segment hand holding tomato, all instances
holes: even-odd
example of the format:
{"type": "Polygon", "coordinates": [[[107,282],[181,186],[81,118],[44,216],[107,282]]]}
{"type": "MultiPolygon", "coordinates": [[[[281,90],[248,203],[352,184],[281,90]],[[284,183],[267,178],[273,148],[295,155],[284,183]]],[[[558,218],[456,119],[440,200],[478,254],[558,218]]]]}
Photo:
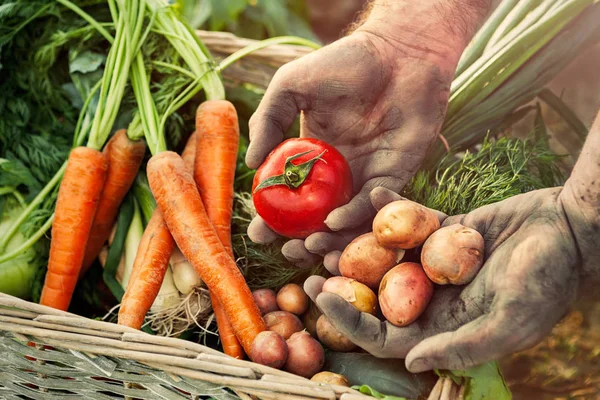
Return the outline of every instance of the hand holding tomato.
{"type": "Polygon", "coordinates": [[[345,204],[352,198],[352,174],[346,160],[335,148],[319,140],[306,138],[287,140],[272,151],[256,173],[253,185],[253,201],[257,212],[268,227],[275,232],[287,238],[303,239],[316,232],[329,230],[324,222],[328,214],[336,208],[345,204]]]}
{"type": "MultiPolygon", "coordinates": [[[[368,230],[375,212],[369,200],[369,192],[380,185],[398,193],[419,168],[428,150],[438,134],[445,112],[449,88],[454,72],[453,63],[434,55],[420,53],[397,41],[388,40],[359,28],[355,33],[284,66],[276,73],[260,105],[250,121],[250,146],[245,160],[250,168],[259,168],[269,153],[283,140],[284,134],[301,110],[301,137],[319,139],[335,147],[347,160],[352,172],[354,193],[350,201],[330,212],[324,221],[328,229],[315,233],[304,240],[295,238],[284,245],[281,252],[297,265],[310,265],[318,262],[318,256],[325,256],[325,267],[335,268],[340,253],[349,241],[368,230]]],[[[251,240],[262,243],[272,242],[277,236],[260,217],[251,224],[248,233],[251,240]]]]}

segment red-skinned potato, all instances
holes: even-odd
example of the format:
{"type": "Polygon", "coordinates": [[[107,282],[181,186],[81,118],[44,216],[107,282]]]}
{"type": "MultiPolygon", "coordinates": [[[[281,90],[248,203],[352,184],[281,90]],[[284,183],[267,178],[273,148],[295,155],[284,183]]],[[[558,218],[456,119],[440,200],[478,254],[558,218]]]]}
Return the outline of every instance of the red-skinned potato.
{"type": "Polygon", "coordinates": [[[252,361],[257,363],[279,369],[283,368],[288,356],[288,347],[284,337],[273,331],[263,331],[258,334],[252,343],[249,356],[252,361]]]}
{"type": "Polygon", "coordinates": [[[366,285],[372,289],[377,291],[378,286],[386,272],[395,266],[404,255],[404,250],[393,249],[384,247],[380,245],[372,232],[361,235],[354,239],[344,250],[339,261],[339,270],[342,276],[354,279],[366,285]]]}
{"type": "Polygon", "coordinates": [[[388,204],[379,210],[373,222],[373,232],[380,245],[391,248],[408,249],[412,249],[422,245],[433,232],[440,228],[439,220],[436,214],[431,210],[417,203],[406,200],[399,200],[388,204]]]}
{"type": "Polygon", "coordinates": [[[330,292],[338,295],[347,301],[360,311],[372,314],[375,313],[377,306],[377,297],[373,291],[370,288],[354,279],[343,277],[332,277],[325,282],[322,289],[323,292],[330,292]]]}
{"type": "Polygon", "coordinates": [[[303,330],[304,328],[299,318],[295,315],[285,311],[275,311],[267,314],[263,317],[268,329],[277,333],[287,340],[292,334],[303,330]]]}
{"type": "Polygon", "coordinates": [[[308,309],[309,299],[303,288],[296,284],[291,283],[283,286],[279,291],[276,298],[279,309],[285,311],[298,315],[302,315],[308,309]]]}
{"type": "Polygon", "coordinates": [[[424,244],[421,255],[422,266],[429,279],[438,284],[443,285],[447,284],[462,285],[469,283],[475,276],[483,264],[484,248],[485,244],[482,236],[475,230],[459,224],[454,224],[440,229],[433,233],[424,244]]]}
{"type": "Polygon", "coordinates": [[[271,312],[276,311],[280,311],[276,301],[277,295],[274,290],[268,289],[259,289],[252,292],[254,300],[263,316],[271,312]]]}
{"type": "Polygon", "coordinates": [[[311,379],[311,381],[332,385],[334,385],[350,387],[350,384],[347,378],[343,375],[327,371],[323,371],[314,375],[311,379]]]}
{"type": "Polygon", "coordinates": [[[308,332],[303,331],[295,333],[287,340],[288,350],[288,357],[283,369],[287,371],[303,377],[310,378],[322,369],[325,361],[325,355],[324,350],[320,343],[312,337],[308,332]]]}
{"type": "Polygon", "coordinates": [[[384,277],[380,285],[379,292],[379,303],[383,314],[386,319],[393,324],[400,327],[408,325],[415,321],[425,310],[433,294],[433,284],[428,278],[420,264],[407,262],[398,265],[389,271],[384,277]]]}
{"type": "Polygon", "coordinates": [[[334,327],[326,316],[322,314],[317,321],[316,328],[318,339],[325,345],[334,351],[343,352],[348,352],[354,350],[357,346],[344,336],[334,327]]]}

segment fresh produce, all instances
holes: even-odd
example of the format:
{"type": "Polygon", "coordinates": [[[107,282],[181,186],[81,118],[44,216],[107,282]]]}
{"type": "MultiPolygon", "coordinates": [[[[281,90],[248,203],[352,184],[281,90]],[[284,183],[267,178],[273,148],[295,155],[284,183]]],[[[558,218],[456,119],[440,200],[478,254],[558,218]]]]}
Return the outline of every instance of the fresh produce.
{"type": "Polygon", "coordinates": [[[373,221],[373,233],[380,245],[391,248],[410,249],[415,248],[422,245],[429,236],[440,227],[439,219],[434,212],[419,204],[411,201],[404,200],[400,200],[388,204],[379,211],[373,221]]]}
{"type": "Polygon", "coordinates": [[[431,299],[433,292],[433,284],[427,277],[422,268],[418,263],[406,262],[398,265],[389,271],[384,277],[380,285],[379,292],[379,303],[382,313],[388,321],[397,326],[405,326],[410,324],[416,320],[423,312],[431,299]]]}
{"type": "Polygon", "coordinates": [[[271,312],[280,310],[277,304],[277,295],[274,290],[268,289],[259,289],[252,292],[254,300],[257,305],[263,316],[271,312]]]}
{"type": "Polygon", "coordinates": [[[276,301],[280,310],[289,312],[298,315],[298,316],[303,314],[308,310],[309,299],[303,288],[296,284],[291,283],[282,287],[277,294],[276,301]]]}
{"type": "Polygon", "coordinates": [[[320,343],[312,337],[308,332],[303,331],[294,333],[287,341],[288,349],[288,357],[284,366],[285,370],[292,373],[308,378],[313,376],[322,369],[325,362],[325,353],[320,343]]]}
{"type": "Polygon", "coordinates": [[[208,217],[192,176],[186,169],[183,161],[178,154],[168,151],[163,151],[152,157],[148,163],[147,169],[150,186],[166,223],[181,251],[196,269],[202,280],[219,300],[244,350],[248,353],[252,342],[258,333],[267,329],[243,276],[231,256],[220,241],[208,217]]]}
{"type": "Polygon", "coordinates": [[[424,244],[421,254],[421,260],[424,271],[432,282],[442,285],[448,284],[461,285],[469,283],[475,276],[483,264],[485,242],[482,236],[475,230],[459,224],[454,224],[442,228],[432,234],[424,244]]]}
{"type": "Polygon", "coordinates": [[[351,172],[347,162],[338,150],[324,142],[309,138],[287,139],[273,150],[256,172],[253,184],[253,201],[257,212],[271,229],[285,237],[294,238],[305,238],[315,232],[329,230],[324,222],[328,214],[333,210],[349,201],[353,193],[351,172]]]}
{"type": "Polygon", "coordinates": [[[295,315],[285,311],[276,311],[268,313],[264,317],[264,321],[268,329],[277,333],[282,336],[286,340],[291,337],[294,333],[302,331],[305,328],[299,318],[295,315]]]}
{"type": "Polygon", "coordinates": [[[81,270],[80,275],[87,271],[105,243],[109,236],[115,222],[119,207],[128,191],[132,185],[145,155],[146,148],[144,140],[132,141],[127,135],[127,131],[123,129],[116,132],[105,146],[103,152],[107,156],[108,166],[107,175],[91,229],[81,270]]]}
{"type": "Polygon", "coordinates": [[[354,239],[344,250],[339,261],[339,270],[342,276],[354,279],[368,286],[376,291],[383,276],[401,260],[404,255],[404,250],[397,250],[384,247],[379,244],[374,234],[370,232],[362,235],[354,239]]]}
{"type": "Polygon", "coordinates": [[[309,309],[304,315],[302,319],[303,324],[307,332],[309,332],[313,337],[317,338],[317,322],[319,318],[322,314],[316,305],[312,302],[310,302],[309,309]]]}
{"type": "MultiPolygon", "coordinates": [[[[231,219],[233,210],[234,186],[239,136],[239,129],[237,113],[233,105],[225,100],[211,100],[203,102],[198,108],[196,115],[196,124],[197,142],[195,147],[194,178],[208,217],[226,251],[230,254],[231,258],[235,261],[233,254],[231,242],[231,219]]],[[[243,358],[243,352],[240,344],[233,333],[231,325],[218,297],[213,292],[209,291],[221,340],[225,353],[236,358],[243,358]]]]}
{"type": "Polygon", "coordinates": [[[331,323],[325,315],[321,315],[318,319],[316,325],[317,338],[325,345],[335,351],[344,352],[353,351],[357,346],[340,333],[331,323]]]}
{"type": "Polygon", "coordinates": [[[252,343],[249,355],[254,362],[278,369],[282,368],[286,362],[288,357],[288,346],[285,339],[280,335],[273,331],[263,331],[258,334],[252,343]]]}
{"type": "Polygon", "coordinates": [[[372,314],[374,314],[377,308],[377,297],[371,289],[365,285],[351,278],[339,277],[332,277],[325,282],[322,289],[323,292],[330,292],[338,295],[351,304],[360,311],[372,314]]]}
{"type": "Polygon", "coordinates": [[[85,253],[87,240],[102,191],[108,168],[108,163],[105,155],[97,150],[85,147],[78,147],[71,152],[63,180],[59,192],[53,225],[53,233],[46,277],[40,300],[41,304],[62,310],[67,310],[77,281],[85,253]]]}
{"type": "Polygon", "coordinates": [[[175,248],[175,242],[162,216],[160,210],[156,209],[145,230],[138,248],[131,273],[120,307],[118,317],[118,323],[127,326],[137,329],[141,329],[146,313],[150,308],[159,292],[166,272],[168,268],[171,255],[175,248]]]}
{"type": "Polygon", "coordinates": [[[172,253],[169,260],[169,264],[172,270],[174,283],[178,290],[184,295],[191,293],[196,288],[200,286],[202,282],[199,276],[189,262],[183,255],[179,249],[175,248],[172,253]]]}
{"type": "Polygon", "coordinates": [[[347,378],[343,375],[327,371],[323,371],[318,373],[311,377],[311,381],[327,384],[334,385],[350,387],[350,384],[347,378]]]}

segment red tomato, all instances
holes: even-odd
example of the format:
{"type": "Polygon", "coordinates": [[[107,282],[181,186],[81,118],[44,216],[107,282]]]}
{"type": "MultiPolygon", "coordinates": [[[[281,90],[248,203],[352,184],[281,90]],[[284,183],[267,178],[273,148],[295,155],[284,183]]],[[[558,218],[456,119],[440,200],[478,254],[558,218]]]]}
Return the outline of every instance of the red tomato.
{"type": "Polygon", "coordinates": [[[272,151],[257,171],[253,183],[253,201],[257,212],[272,230],[283,236],[291,238],[305,238],[314,232],[329,231],[324,222],[328,214],[333,210],[347,203],[352,195],[352,175],[348,163],[338,150],[323,141],[309,138],[288,139],[272,151]]]}

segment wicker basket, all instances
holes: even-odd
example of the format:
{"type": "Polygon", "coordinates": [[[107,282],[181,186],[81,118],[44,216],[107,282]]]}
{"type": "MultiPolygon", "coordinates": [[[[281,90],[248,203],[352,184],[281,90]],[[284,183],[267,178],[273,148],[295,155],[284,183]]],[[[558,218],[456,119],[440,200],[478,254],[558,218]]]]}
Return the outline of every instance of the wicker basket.
{"type": "MultiPolygon", "coordinates": [[[[26,301],[0,293],[0,399],[112,399],[116,398],[137,399],[195,399],[207,397],[217,399],[275,399],[280,400],[329,399],[357,400],[373,398],[347,387],[322,384],[282,371],[246,361],[237,360],[206,346],[183,340],[151,335],[126,327],[102,321],[93,320],[26,301]]],[[[248,82],[265,88],[279,66],[313,50],[297,46],[277,45],[256,52],[228,68],[223,74],[228,80],[248,82]]],[[[254,42],[228,33],[197,31],[199,35],[218,60],[254,42]]],[[[429,396],[430,400],[462,399],[464,390],[446,378],[440,378],[429,396]]]]}

